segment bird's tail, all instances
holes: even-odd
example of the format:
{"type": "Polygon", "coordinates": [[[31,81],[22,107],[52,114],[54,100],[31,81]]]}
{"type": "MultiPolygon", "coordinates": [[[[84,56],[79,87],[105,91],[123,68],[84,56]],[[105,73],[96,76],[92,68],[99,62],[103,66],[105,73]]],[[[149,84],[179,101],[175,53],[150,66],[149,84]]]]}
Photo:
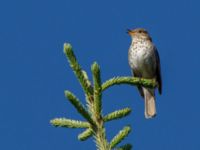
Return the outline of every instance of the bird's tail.
{"type": "Polygon", "coordinates": [[[150,119],[148,118],[152,118],[156,116],[156,109],[155,98],[154,89],[143,88],[145,103],[145,118],[150,119]]]}

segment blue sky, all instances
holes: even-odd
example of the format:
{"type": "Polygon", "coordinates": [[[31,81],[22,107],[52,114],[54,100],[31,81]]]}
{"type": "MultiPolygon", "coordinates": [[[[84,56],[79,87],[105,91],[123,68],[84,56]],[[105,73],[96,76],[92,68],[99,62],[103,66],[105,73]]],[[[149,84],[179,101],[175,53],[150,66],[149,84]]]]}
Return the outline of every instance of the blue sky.
{"type": "Polygon", "coordinates": [[[199,135],[200,133],[200,122],[199,118],[200,110],[199,90],[200,62],[199,58],[200,54],[200,46],[199,42],[200,28],[200,12],[199,8],[200,2],[196,0],[172,0],[164,1],[156,0],[152,1],[138,0],[128,0],[124,1],[114,0],[106,1],[82,0],[62,0],[58,1],[36,0],[32,1],[20,0],[16,1],[12,0],[0,0],[0,67],[1,71],[0,76],[0,116],[1,120],[0,127],[0,149],[5,150],[32,150],[83,149],[94,150],[95,146],[92,139],[85,142],[81,142],[76,139],[81,130],[72,129],[54,128],[49,124],[49,120],[55,117],[64,117],[76,119],[82,119],[80,116],[64,97],[64,89],[72,90],[84,103],[84,95],[79,84],[71,70],[63,53],[63,42],[69,42],[73,45],[74,51],[80,63],[90,76],[90,66],[95,60],[101,65],[102,79],[104,81],[114,76],[127,76],[131,74],[127,58],[128,48],[130,44],[130,38],[126,33],[126,28],[144,27],[149,31],[159,51],[161,61],[163,80],[163,92],[162,96],[157,95],[157,108],[158,114],[156,118],[152,120],[145,120],[143,110],[143,101],[135,87],[124,85],[111,88],[103,94],[103,110],[104,114],[114,110],[129,106],[133,109],[132,114],[125,119],[105,124],[109,141],[124,125],[131,124],[133,130],[129,136],[124,142],[133,144],[135,150],[153,149],[156,150],[177,150],[200,149],[199,135]]]}

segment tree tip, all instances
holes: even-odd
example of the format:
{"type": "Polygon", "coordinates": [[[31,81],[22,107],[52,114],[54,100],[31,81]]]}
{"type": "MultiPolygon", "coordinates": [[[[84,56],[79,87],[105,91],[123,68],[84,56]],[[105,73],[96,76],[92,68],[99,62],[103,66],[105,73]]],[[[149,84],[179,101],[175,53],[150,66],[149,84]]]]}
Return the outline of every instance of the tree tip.
{"type": "Polygon", "coordinates": [[[71,44],[67,43],[64,43],[64,53],[67,53],[67,51],[72,49],[72,48],[71,44]]]}
{"type": "Polygon", "coordinates": [[[92,65],[91,67],[92,71],[99,71],[100,69],[100,67],[96,61],[95,61],[92,65]]]}
{"type": "Polygon", "coordinates": [[[67,98],[69,95],[71,95],[71,92],[67,90],[65,90],[64,93],[67,98]]]}
{"type": "Polygon", "coordinates": [[[52,119],[51,121],[50,119],[50,124],[54,126],[57,126],[55,125],[56,123],[56,119],[52,119]]]}

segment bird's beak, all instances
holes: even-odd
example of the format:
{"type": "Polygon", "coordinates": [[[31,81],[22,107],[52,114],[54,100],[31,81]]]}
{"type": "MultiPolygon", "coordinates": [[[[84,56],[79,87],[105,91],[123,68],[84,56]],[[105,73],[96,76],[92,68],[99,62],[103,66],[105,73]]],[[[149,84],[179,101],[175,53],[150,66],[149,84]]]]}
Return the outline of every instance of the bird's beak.
{"type": "Polygon", "coordinates": [[[134,35],[135,31],[134,33],[134,30],[127,29],[127,34],[132,35],[134,35]]]}

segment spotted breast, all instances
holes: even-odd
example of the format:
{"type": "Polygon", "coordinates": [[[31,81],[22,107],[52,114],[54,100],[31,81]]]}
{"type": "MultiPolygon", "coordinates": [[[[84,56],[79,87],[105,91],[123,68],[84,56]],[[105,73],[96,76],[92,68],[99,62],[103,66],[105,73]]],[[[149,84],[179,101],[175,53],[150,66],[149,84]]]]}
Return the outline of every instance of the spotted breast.
{"type": "Polygon", "coordinates": [[[149,41],[144,39],[134,39],[129,49],[129,64],[135,71],[140,73],[142,77],[147,78],[151,78],[155,77],[156,69],[156,64],[155,47],[152,42],[149,41]]]}

